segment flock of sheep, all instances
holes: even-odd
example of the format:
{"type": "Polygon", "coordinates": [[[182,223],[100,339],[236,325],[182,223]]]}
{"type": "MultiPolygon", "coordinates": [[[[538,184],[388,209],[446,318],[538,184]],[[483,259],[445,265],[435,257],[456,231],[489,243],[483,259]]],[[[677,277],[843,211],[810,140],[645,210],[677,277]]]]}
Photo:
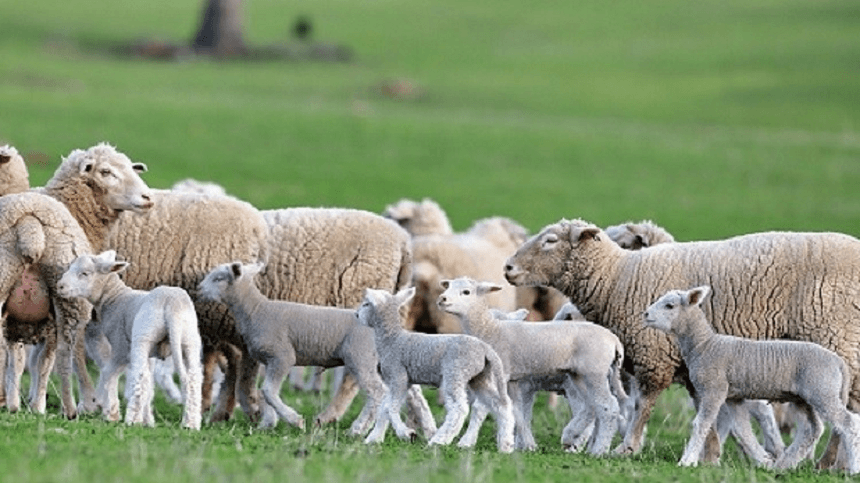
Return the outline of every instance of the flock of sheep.
{"type": "Polygon", "coordinates": [[[121,419],[118,378],[127,369],[125,422],[154,425],[152,401],[156,381],[185,405],[182,426],[198,430],[207,411],[211,422],[229,419],[237,405],[263,428],[282,421],[303,428],[305,419],[279,397],[284,380],[300,377],[296,367],[344,368],[330,403],[314,420],[321,425],[341,418],[360,389],[366,403],[349,431],[369,443],[382,441],[390,424],[399,438],[414,439],[418,428],[430,444],[450,444],[470,418],[458,446],[473,446],[486,415],[494,415],[499,452],[536,449],[530,419],[537,390],[565,396],[573,416],[560,435],[566,450],[606,454],[617,431],[624,437],[614,453],[636,453],[642,446],[645,427],[659,393],[674,382],[686,385],[698,412],[680,465],[718,461],[723,440],[731,433],[748,456],[761,466],[784,469],[810,457],[823,431],[822,418],[834,426],[831,441],[817,466],[860,473],[860,244],[859,239],[836,233],[763,232],[720,241],[677,243],[665,230],[648,222],[601,228],[581,220],[561,220],[532,237],[517,223],[501,216],[477,221],[468,231],[455,234],[443,210],[435,202],[402,200],[380,215],[359,210],[298,208],[260,211],[211,184],[186,182],[167,190],[151,190],[138,175],[147,169],[105,143],[70,153],[44,187],[30,189],[24,161],[12,146],[0,146],[0,300],[3,342],[0,346],[0,404],[12,411],[20,409],[19,381],[26,364],[32,378],[27,403],[34,412],[45,413],[47,377],[55,370],[60,379],[62,412],[71,419],[79,412],[101,411],[111,422],[121,419]],[[446,416],[438,429],[420,385],[437,386],[446,416]],[[775,420],[783,412],[794,427],[795,438],[786,449],[775,420]],[[88,357],[101,372],[96,386],[86,371],[88,357]],[[758,443],[749,418],[758,419],[764,443],[758,443]],[[71,387],[74,373],[81,393],[77,404],[71,387]],[[404,403],[411,416],[405,423],[400,415],[404,403]],[[217,391],[216,373],[224,373],[217,391]]]}

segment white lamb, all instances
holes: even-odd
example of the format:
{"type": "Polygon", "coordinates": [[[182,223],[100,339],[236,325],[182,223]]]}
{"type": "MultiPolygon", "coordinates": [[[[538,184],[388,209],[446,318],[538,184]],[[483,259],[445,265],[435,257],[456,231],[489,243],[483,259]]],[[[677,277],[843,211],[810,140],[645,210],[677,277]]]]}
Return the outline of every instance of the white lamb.
{"type": "Polygon", "coordinates": [[[201,423],[201,387],[202,383],[201,344],[193,303],[185,291],[177,287],[159,286],[150,291],[133,290],[123,283],[119,276],[128,266],[127,262],[116,261],[114,251],[107,251],[97,255],[84,255],[76,258],[57,284],[59,295],[66,298],[78,297],[85,298],[94,305],[102,332],[106,334],[111,347],[110,357],[99,378],[97,392],[106,418],[113,421],[119,420],[118,376],[129,363],[128,392],[130,396],[126,413],[126,423],[155,424],[152,409],[153,385],[149,357],[158,344],[166,338],[169,340],[175,366],[179,375],[185,403],[182,426],[199,430],[201,423]]]}
{"type": "MultiPolygon", "coordinates": [[[[496,319],[486,300],[486,295],[502,289],[498,285],[462,278],[442,281],[443,291],[438,300],[439,307],[446,312],[457,316],[465,332],[487,342],[498,354],[504,365],[509,384],[509,394],[513,400],[518,448],[535,449],[536,445],[531,429],[531,410],[537,390],[565,391],[575,417],[564,431],[563,445],[575,451],[585,442],[568,440],[572,434],[582,434],[585,425],[596,417],[597,425],[588,450],[593,454],[603,454],[609,449],[619,415],[619,403],[613,393],[623,402],[626,398],[620,379],[621,366],[624,356],[623,348],[618,338],[605,328],[586,322],[524,322],[496,319]],[[588,411],[579,411],[582,402],[588,411]]],[[[467,433],[460,445],[472,445],[487,412],[474,408],[467,433]]]]}
{"type": "Polygon", "coordinates": [[[364,301],[355,314],[363,324],[374,329],[380,369],[388,390],[373,429],[366,439],[366,443],[382,442],[389,423],[393,425],[395,432],[400,439],[412,439],[416,434],[404,424],[399,414],[410,384],[429,384],[438,387],[443,397],[446,414],[444,422],[429,441],[430,445],[448,445],[459,432],[468,412],[467,387],[495,415],[497,427],[497,444],[500,452],[512,452],[514,448],[512,404],[505,388],[506,378],[501,359],[489,345],[473,337],[459,334],[431,335],[406,331],[403,327],[403,312],[415,293],[414,286],[394,294],[367,288],[364,301]]]}
{"type": "MultiPolygon", "coordinates": [[[[672,289],[647,308],[644,314],[645,325],[676,337],[682,357],[687,365],[690,380],[698,395],[698,406],[691,437],[678,464],[684,466],[696,465],[700,458],[708,431],[712,428],[721,405],[737,406],[743,399],[762,399],[793,402],[804,412],[810,424],[809,428],[795,439],[782,455],[772,465],[780,469],[793,467],[808,454],[823,431],[821,417],[832,424],[835,431],[841,435],[849,474],[860,473],[860,416],[847,411],[851,375],[847,364],[836,354],[815,343],[779,340],[754,340],[716,333],[701,308],[703,300],[711,291],[707,285],[686,291],[672,289]]],[[[746,431],[738,441],[747,447],[754,438],[751,431],[746,431]]],[[[769,464],[769,454],[759,454],[755,458],[769,464]]]]}
{"type": "MultiPolygon", "coordinates": [[[[361,435],[367,430],[384,396],[385,389],[377,370],[378,362],[372,331],[356,322],[353,310],[326,306],[317,306],[265,298],[253,280],[263,268],[262,264],[245,265],[235,262],[220,265],[207,274],[200,284],[199,291],[202,298],[225,303],[236,322],[236,327],[243,338],[250,356],[266,366],[262,390],[265,400],[280,418],[300,428],[304,428],[304,419],[295,410],[284,403],[280,396],[280,390],[284,379],[293,366],[345,367],[357,380],[367,397],[364,408],[351,427],[352,434],[361,435]]],[[[269,428],[278,422],[271,415],[265,413],[260,426],[269,428]]]]}

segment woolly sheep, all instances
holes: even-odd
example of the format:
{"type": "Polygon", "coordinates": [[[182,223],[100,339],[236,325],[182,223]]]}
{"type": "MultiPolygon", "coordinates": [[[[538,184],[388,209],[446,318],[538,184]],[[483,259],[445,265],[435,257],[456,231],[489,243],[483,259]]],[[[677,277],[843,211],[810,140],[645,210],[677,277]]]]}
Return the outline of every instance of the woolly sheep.
{"type": "Polygon", "coordinates": [[[366,443],[382,443],[389,423],[393,425],[396,435],[402,439],[412,439],[415,433],[401,421],[399,411],[404,401],[409,384],[430,384],[439,388],[443,396],[446,415],[443,423],[429,441],[430,445],[448,445],[459,432],[468,412],[467,388],[493,413],[497,424],[497,445],[500,452],[512,452],[514,448],[512,404],[505,388],[506,378],[501,359],[489,345],[473,337],[461,334],[431,335],[406,331],[403,327],[402,312],[415,294],[414,286],[393,295],[383,290],[367,289],[364,301],[356,312],[357,319],[374,330],[380,370],[388,390],[372,431],[365,439],[366,443]]]}
{"type": "MultiPolygon", "coordinates": [[[[439,286],[440,279],[464,276],[503,283],[500,264],[527,236],[526,229],[509,219],[499,217],[479,220],[465,233],[454,234],[446,214],[436,202],[425,198],[421,203],[407,199],[402,199],[384,210],[383,215],[397,222],[408,231],[413,238],[414,254],[414,267],[412,284],[417,287],[417,294],[407,320],[407,328],[428,332],[460,332],[456,318],[438,310],[434,302],[440,293],[439,286]]],[[[525,287],[504,290],[502,294],[494,294],[490,299],[493,306],[508,312],[516,307],[524,307],[530,310],[529,319],[534,320],[543,320],[551,316],[565,300],[558,291],[544,287],[525,287]]]]}
{"type": "Polygon", "coordinates": [[[127,262],[117,261],[115,251],[109,250],[96,255],[83,255],[76,258],[57,284],[58,294],[66,298],[84,298],[94,305],[101,330],[107,336],[111,350],[110,358],[100,374],[97,392],[106,418],[112,421],[119,420],[119,402],[117,394],[118,378],[123,369],[128,366],[127,391],[130,395],[125,419],[127,424],[141,423],[154,426],[154,418],[152,409],[153,385],[151,369],[149,363],[150,354],[162,340],[168,340],[183,391],[184,409],[182,426],[192,429],[201,429],[201,386],[202,382],[201,345],[193,303],[185,291],[177,287],[159,286],[150,291],[133,290],[118,277],[128,266],[127,262]]]}
{"type": "MultiPolygon", "coordinates": [[[[742,236],[722,241],[661,244],[646,250],[626,251],[612,241],[595,225],[580,220],[562,221],[547,227],[520,247],[505,265],[506,278],[514,285],[551,285],[563,291],[588,319],[604,325],[621,339],[627,354],[626,367],[634,372],[643,394],[633,422],[617,452],[634,452],[640,449],[642,432],[658,395],[675,380],[686,383],[678,347],[665,334],[645,329],[638,320],[640,312],[658,295],[678,285],[710,283],[716,294],[704,307],[707,314],[719,314],[714,324],[717,332],[753,338],[786,338],[816,342],[841,355],[849,363],[854,375],[860,368],[860,330],[855,329],[856,307],[860,305],[860,288],[856,274],[860,272],[860,242],[853,237],[834,233],[804,233],[774,232],[742,236]]],[[[860,410],[860,378],[855,377],[849,405],[852,410],[860,410]]]]}
{"type": "MultiPolygon", "coordinates": [[[[291,367],[313,365],[323,367],[345,366],[357,379],[367,398],[365,407],[350,429],[353,435],[363,434],[374,417],[386,390],[377,372],[378,360],[374,343],[374,333],[355,319],[354,310],[303,304],[267,299],[256,286],[253,278],[263,269],[262,265],[245,265],[235,262],[218,266],[206,276],[200,285],[200,294],[205,298],[226,304],[235,320],[237,329],[244,339],[249,355],[266,366],[262,390],[266,401],[282,419],[300,428],[304,428],[304,420],[297,412],[282,401],[280,394],[282,384],[291,367]]],[[[264,418],[264,425],[274,425],[277,421],[268,421],[264,418]]]]}
{"type": "MultiPolygon", "coordinates": [[[[457,316],[466,334],[472,335],[489,344],[501,358],[509,385],[509,393],[514,403],[517,447],[535,450],[536,445],[531,429],[530,416],[536,390],[566,390],[571,407],[578,407],[582,401],[598,421],[595,435],[589,449],[592,454],[603,454],[609,449],[619,412],[619,405],[612,391],[623,401],[627,397],[619,380],[624,351],[618,338],[607,329],[591,323],[519,322],[494,318],[486,301],[487,294],[500,290],[501,286],[463,277],[452,280],[442,280],[443,291],[438,300],[439,307],[446,312],[457,316]],[[570,401],[578,396],[580,401],[570,401]]],[[[474,411],[467,433],[476,438],[478,429],[486,413],[474,411]]],[[[573,422],[566,432],[582,432],[573,422]]],[[[571,447],[574,442],[562,441],[571,447]]]]}
{"type": "Polygon", "coordinates": [[[15,147],[8,145],[0,146],[0,196],[8,194],[20,193],[29,190],[29,178],[27,169],[24,160],[15,147]]]}
{"type": "MultiPolygon", "coordinates": [[[[781,457],[773,462],[767,454],[758,454],[756,459],[766,465],[781,469],[794,467],[812,448],[824,429],[820,417],[829,422],[842,437],[848,461],[848,472],[855,475],[860,469],[860,416],[850,413],[846,408],[851,380],[850,369],[838,355],[816,344],[808,342],[768,340],[759,341],[715,333],[702,308],[702,303],[711,290],[707,285],[689,290],[672,290],[663,295],[644,312],[645,326],[657,329],[676,338],[692,384],[698,396],[698,405],[692,433],[679,464],[683,466],[697,465],[707,432],[714,424],[719,409],[726,402],[731,408],[741,399],[764,399],[793,402],[803,410],[811,426],[804,434],[798,435],[781,457]]],[[[747,439],[754,439],[751,429],[746,430],[747,439]]],[[[749,303],[761,302],[754,294],[749,303]]]]}

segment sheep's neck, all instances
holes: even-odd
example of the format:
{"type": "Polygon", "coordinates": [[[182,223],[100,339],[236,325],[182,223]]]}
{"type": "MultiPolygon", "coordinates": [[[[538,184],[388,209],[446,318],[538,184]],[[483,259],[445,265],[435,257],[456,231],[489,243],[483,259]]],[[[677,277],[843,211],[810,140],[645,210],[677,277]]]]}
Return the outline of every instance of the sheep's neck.
{"type": "Polygon", "coordinates": [[[94,305],[96,312],[100,314],[106,309],[117,303],[121,303],[119,298],[133,290],[125,284],[115,272],[107,275],[99,292],[92,294],[92,296],[87,299],[94,305]]]}
{"type": "Polygon", "coordinates": [[[237,328],[240,333],[245,333],[251,326],[254,315],[258,310],[261,304],[269,300],[262,293],[253,281],[253,277],[243,277],[234,282],[230,290],[226,291],[224,295],[224,301],[228,306],[237,324],[237,328]]]}
{"type": "Polygon", "coordinates": [[[701,311],[696,311],[695,313],[685,314],[684,319],[686,323],[675,329],[679,347],[682,357],[686,360],[701,350],[702,346],[708,342],[714,335],[714,331],[701,311]]]}
{"type": "Polygon", "coordinates": [[[610,302],[620,266],[620,259],[603,260],[587,270],[565,262],[565,272],[556,288],[569,297],[570,301],[575,304],[580,312],[587,320],[599,323],[601,316],[605,316],[611,308],[610,302]]]}
{"type": "Polygon", "coordinates": [[[94,250],[98,252],[104,249],[105,241],[113,225],[118,218],[119,212],[97,202],[96,197],[100,196],[90,187],[84,183],[71,181],[67,184],[50,185],[45,188],[46,193],[64,204],[82,228],[94,250]]]}

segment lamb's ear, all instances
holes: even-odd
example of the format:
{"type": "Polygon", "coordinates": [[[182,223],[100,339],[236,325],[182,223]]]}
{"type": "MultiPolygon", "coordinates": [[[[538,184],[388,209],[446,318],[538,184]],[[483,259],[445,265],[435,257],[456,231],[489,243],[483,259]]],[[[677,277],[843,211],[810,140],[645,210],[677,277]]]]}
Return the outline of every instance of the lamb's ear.
{"type": "Polygon", "coordinates": [[[398,292],[395,296],[398,306],[402,306],[408,303],[414,296],[416,291],[415,287],[409,287],[398,292]]]}
{"type": "Polygon", "coordinates": [[[98,265],[99,272],[104,274],[113,273],[120,273],[124,271],[128,268],[129,264],[130,263],[121,261],[119,262],[107,263],[98,265]]]}
{"type": "Polygon", "coordinates": [[[249,265],[245,265],[244,269],[247,276],[254,276],[261,272],[265,266],[263,263],[258,262],[249,265]]]}
{"type": "Polygon", "coordinates": [[[450,280],[443,280],[440,282],[442,287],[446,290],[449,288],[450,284],[450,280]]]}
{"type": "Polygon", "coordinates": [[[504,287],[488,282],[482,282],[477,284],[476,290],[478,295],[483,295],[494,292],[501,291],[504,287]]]}
{"type": "Polygon", "coordinates": [[[696,305],[700,305],[705,297],[710,293],[710,286],[702,286],[691,289],[687,294],[687,301],[690,306],[696,305]]]}
{"type": "Polygon", "coordinates": [[[233,262],[230,266],[231,272],[234,278],[239,278],[242,274],[242,263],[240,262],[233,262]]]}
{"type": "Polygon", "coordinates": [[[147,172],[148,169],[146,164],[137,162],[139,163],[132,163],[132,170],[138,173],[142,173],[147,172]]]}

